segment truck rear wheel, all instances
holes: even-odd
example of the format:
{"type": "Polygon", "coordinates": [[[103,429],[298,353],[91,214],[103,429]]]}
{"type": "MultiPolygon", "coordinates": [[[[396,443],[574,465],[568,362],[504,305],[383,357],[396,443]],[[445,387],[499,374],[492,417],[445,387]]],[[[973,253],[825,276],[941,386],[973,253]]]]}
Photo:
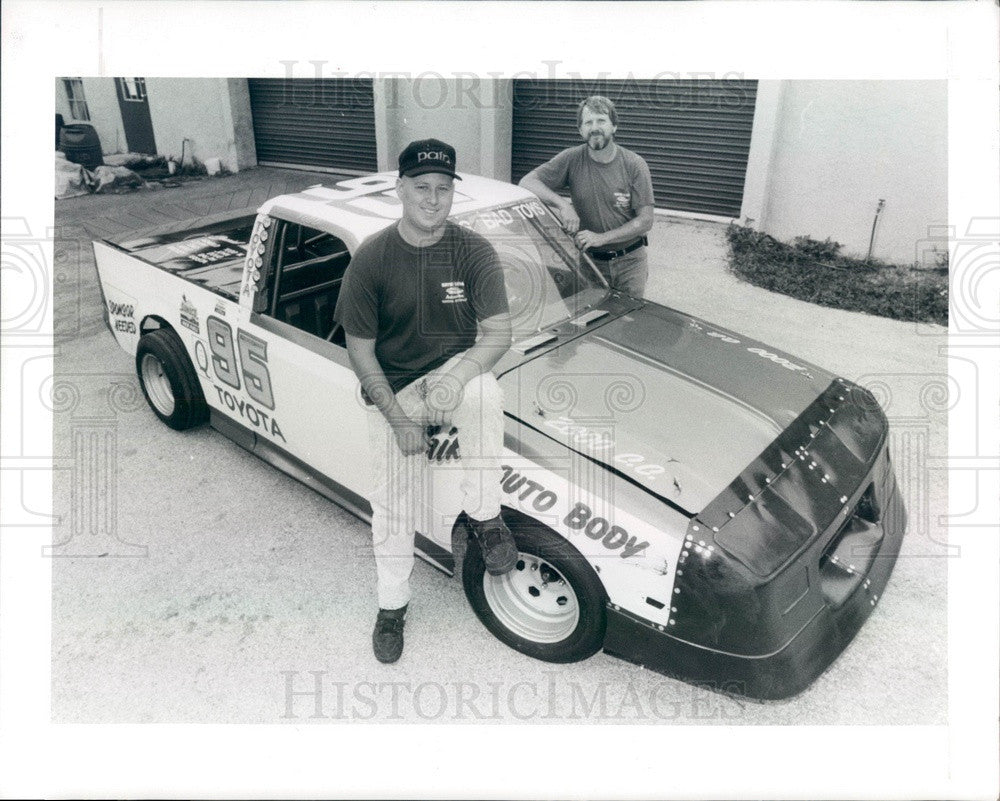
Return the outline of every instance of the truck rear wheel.
{"type": "Polygon", "coordinates": [[[519,551],[517,566],[503,576],[490,576],[486,571],[479,545],[475,538],[470,538],[463,563],[463,584],[467,599],[482,623],[500,640],[514,649],[540,660],[557,663],[575,662],[593,655],[602,646],[606,624],[606,594],[598,575],[582,555],[560,536],[541,526],[528,524],[505,516],[519,551]]]}
{"type": "Polygon", "coordinates": [[[181,341],[175,332],[167,328],[160,328],[143,335],[139,342],[136,355],[136,369],[143,392],[150,406],[159,419],[172,428],[178,430],[189,429],[206,421],[208,417],[208,407],[197,376],[181,341]]]}

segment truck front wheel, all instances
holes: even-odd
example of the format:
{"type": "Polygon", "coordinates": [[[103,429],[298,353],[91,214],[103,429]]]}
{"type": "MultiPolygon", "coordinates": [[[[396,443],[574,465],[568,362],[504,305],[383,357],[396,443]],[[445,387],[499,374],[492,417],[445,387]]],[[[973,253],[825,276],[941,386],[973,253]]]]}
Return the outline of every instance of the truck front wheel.
{"type": "Polygon", "coordinates": [[[140,338],[136,355],[136,369],[143,392],[150,406],[159,419],[172,428],[178,430],[188,429],[207,421],[208,409],[199,381],[183,344],[175,332],[167,328],[152,330],[140,338]]]}
{"type": "Polygon", "coordinates": [[[463,584],[468,601],[483,624],[500,640],[514,649],[540,660],[557,663],[575,662],[587,658],[600,649],[605,634],[607,597],[598,575],[584,557],[563,538],[539,525],[529,525],[504,515],[515,539],[519,554],[516,567],[504,576],[491,576],[486,571],[479,545],[475,538],[470,538],[462,570],[463,584]]]}

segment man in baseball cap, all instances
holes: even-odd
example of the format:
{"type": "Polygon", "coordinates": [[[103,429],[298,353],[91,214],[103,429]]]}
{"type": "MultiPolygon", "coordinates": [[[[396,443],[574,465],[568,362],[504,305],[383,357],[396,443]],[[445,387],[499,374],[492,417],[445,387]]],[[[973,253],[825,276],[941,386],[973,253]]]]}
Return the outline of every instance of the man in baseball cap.
{"type": "Polygon", "coordinates": [[[403,150],[399,157],[399,177],[407,176],[412,177],[429,173],[439,173],[461,180],[454,170],[457,162],[455,149],[450,145],[437,139],[432,138],[412,142],[403,150]]]}
{"type": "Polygon", "coordinates": [[[501,575],[515,568],[519,551],[500,514],[503,435],[502,392],[491,370],[511,344],[511,326],[503,272],[495,250],[481,235],[448,220],[454,198],[456,150],[437,138],[411,142],[400,154],[397,193],[402,205],[401,220],[362,242],[346,271],[334,316],[345,329],[348,354],[370,409],[369,432],[374,464],[373,490],[370,497],[379,609],[373,634],[374,655],[380,662],[395,662],[402,653],[404,623],[410,597],[409,579],[414,563],[414,536],[427,482],[429,425],[447,433],[455,426],[461,457],[461,485],[465,517],[490,575],[501,575]]]}

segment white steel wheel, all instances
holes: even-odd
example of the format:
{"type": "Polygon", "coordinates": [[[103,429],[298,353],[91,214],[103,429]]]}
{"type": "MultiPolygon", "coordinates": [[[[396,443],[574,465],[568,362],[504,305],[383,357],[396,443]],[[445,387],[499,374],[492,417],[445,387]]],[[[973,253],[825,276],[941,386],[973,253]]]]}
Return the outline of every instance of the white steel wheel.
{"type": "Polygon", "coordinates": [[[140,339],[137,347],[135,364],[141,388],[151,408],[158,418],[173,429],[180,430],[189,429],[206,421],[210,415],[199,381],[184,345],[176,333],[167,327],[146,332],[140,339]]]}
{"type": "Polygon", "coordinates": [[[486,600],[501,624],[517,635],[536,643],[552,643],[562,641],[575,630],[579,621],[579,605],[575,592],[563,576],[551,565],[542,558],[526,553],[519,553],[517,565],[513,570],[503,576],[492,576],[485,572],[483,579],[483,589],[486,600]]]}
{"type": "Polygon", "coordinates": [[[470,537],[462,567],[463,588],[471,607],[484,626],[497,638],[512,648],[543,661],[559,663],[575,662],[589,657],[602,647],[605,632],[607,595],[599,576],[586,558],[562,536],[520,513],[505,509],[504,518],[514,537],[519,554],[515,568],[503,576],[491,576],[487,573],[478,539],[470,537]]]}
{"type": "Polygon", "coordinates": [[[172,388],[162,363],[158,357],[151,353],[144,353],[140,363],[141,378],[146,389],[149,402],[162,416],[169,417],[173,414],[175,406],[175,400],[172,388]]]}

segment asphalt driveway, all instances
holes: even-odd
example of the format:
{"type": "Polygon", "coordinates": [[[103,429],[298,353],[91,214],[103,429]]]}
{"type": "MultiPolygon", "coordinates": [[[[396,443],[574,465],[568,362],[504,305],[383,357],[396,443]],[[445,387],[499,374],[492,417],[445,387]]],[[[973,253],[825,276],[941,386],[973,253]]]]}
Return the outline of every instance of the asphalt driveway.
{"type": "Polygon", "coordinates": [[[370,653],[370,628],[374,618],[374,568],[367,525],[207,428],[179,434],[160,424],[144,402],[131,361],[104,328],[90,239],[257,205],[268,197],[332,178],[326,175],[263,168],[171,189],[57,201],[56,356],[54,456],[57,559],[53,563],[52,717],[58,722],[172,722],[325,723],[345,721],[516,723],[613,722],[691,724],[943,724],[947,719],[946,531],[947,485],[943,463],[947,454],[945,329],[820,308],[747,285],[726,272],[724,227],[659,217],[651,237],[650,298],[779,347],[871,388],[887,408],[892,426],[892,456],[912,521],[895,572],[878,607],[847,651],[805,692],[789,701],[765,704],[733,700],[599,654],[582,663],[556,666],[537,662],[504,647],[485,630],[468,607],[459,582],[418,561],[404,657],[395,665],[379,665],[370,653]]]}

